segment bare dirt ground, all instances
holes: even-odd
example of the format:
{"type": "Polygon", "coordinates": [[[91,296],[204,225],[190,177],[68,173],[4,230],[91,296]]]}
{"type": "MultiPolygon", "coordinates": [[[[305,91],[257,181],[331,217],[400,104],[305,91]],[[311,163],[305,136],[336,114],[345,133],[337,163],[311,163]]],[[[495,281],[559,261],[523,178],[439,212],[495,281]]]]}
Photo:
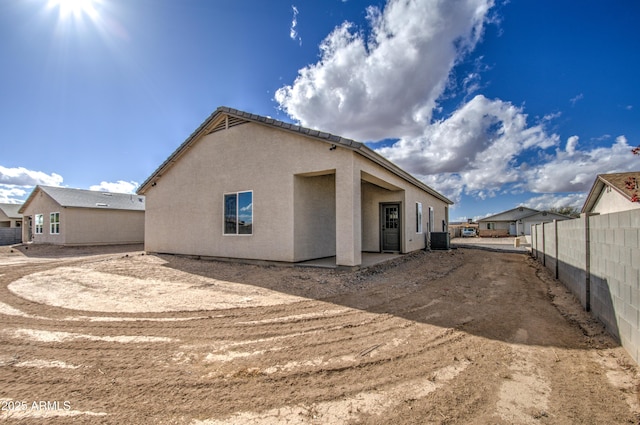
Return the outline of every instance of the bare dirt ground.
{"type": "Polygon", "coordinates": [[[0,250],[0,423],[259,424],[392,424],[639,424],[638,369],[631,359],[546,271],[526,255],[465,249],[416,253],[358,272],[236,264],[154,255],[123,248],[63,248],[34,246],[0,250]]]}

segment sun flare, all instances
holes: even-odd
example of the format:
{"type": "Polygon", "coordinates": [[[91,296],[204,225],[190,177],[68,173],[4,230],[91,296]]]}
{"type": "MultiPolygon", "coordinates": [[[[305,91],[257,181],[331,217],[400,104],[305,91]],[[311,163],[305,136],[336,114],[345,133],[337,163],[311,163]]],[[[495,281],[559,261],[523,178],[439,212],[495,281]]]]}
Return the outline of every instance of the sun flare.
{"type": "Polygon", "coordinates": [[[96,9],[96,6],[99,0],[49,0],[48,5],[51,8],[58,8],[60,16],[63,19],[68,17],[79,18],[85,15],[92,19],[96,18],[98,13],[96,9]]]}

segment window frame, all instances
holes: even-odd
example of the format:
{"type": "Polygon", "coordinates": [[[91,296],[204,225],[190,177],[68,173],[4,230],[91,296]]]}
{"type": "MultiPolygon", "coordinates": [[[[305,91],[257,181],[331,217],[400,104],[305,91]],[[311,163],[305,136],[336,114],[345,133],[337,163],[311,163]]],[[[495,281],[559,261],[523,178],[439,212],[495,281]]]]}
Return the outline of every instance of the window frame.
{"type": "Polygon", "coordinates": [[[223,193],[223,236],[253,236],[254,209],[253,206],[253,190],[243,190],[245,191],[229,192],[223,193]],[[250,214],[251,212],[251,219],[248,233],[241,231],[247,227],[241,225],[239,218],[241,213],[240,210],[240,196],[243,194],[250,194],[251,197],[249,205],[251,205],[250,214]],[[227,198],[233,196],[235,197],[235,232],[228,231],[227,218],[231,216],[227,212],[227,198]]]}
{"type": "Polygon", "coordinates": [[[44,214],[35,214],[34,217],[34,234],[43,234],[44,218],[44,214]]]}
{"type": "Polygon", "coordinates": [[[59,235],[60,233],[60,212],[51,212],[50,215],[50,224],[49,222],[50,232],[48,232],[52,235],[59,235]],[[55,222],[54,220],[54,215],[56,218],[55,222]],[[54,225],[55,227],[55,232],[54,229],[54,225]]]}
{"type": "Polygon", "coordinates": [[[423,222],[423,216],[422,203],[420,202],[416,202],[416,234],[423,234],[423,225],[422,220],[423,222]]]}
{"type": "Polygon", "coordinates": [[[428,207],[429,215],[429,231],[430,233],[434,232],[435,226],[434,220],[435,222],[435,217],[434,208],[431,206],[428,207]]]}

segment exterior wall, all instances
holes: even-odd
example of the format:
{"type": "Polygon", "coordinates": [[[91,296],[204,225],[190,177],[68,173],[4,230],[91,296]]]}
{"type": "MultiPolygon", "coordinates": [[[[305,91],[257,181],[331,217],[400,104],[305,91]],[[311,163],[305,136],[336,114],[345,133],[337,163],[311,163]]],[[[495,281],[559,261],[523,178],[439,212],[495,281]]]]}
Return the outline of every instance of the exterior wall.
{"type": "Polygon", "coordinates": [[[631,202],[617,191],[605,185],[593,207],[591,212],[596,213],[605,214],[635,209],[640,209],[640,203],[635,202],[631,202]]]}
{"type": "Polygon", "coordinates": [[[0,228],[13,228],[20,227],[22,223],[22,219],[17,219],[7,216],[1,209],[0,212],[0,228]]]}
{"type": "Polygon", "coordinates": [[[402,202],[404,230],[402,237],[402,252],[424,248],[424,238],[415,238],[415,201],[423,202],[423,218],[430,206],[434,207],[435,219],[439,222],[446,219],[446,204],[357,153],[339,146],[331,151],[329,144],[297,134],[254,123],[247,123],[209,134],[190,146],[156,183],[145,191],[146,203],[145,249],[152,252],[292,262],[335,255],[338,265],[352,266],[361,264],[361,250],[379,251],[379,202],[392,199],[402,202]],[[253,190],[253,235],[223,235],[223,193],[253,190]],[[372,189],[362,180],[374,182],[380,189],[372,189]]]}
{"type": "Polygon", "coordinates": [[[4,227],[0,229],[0,246],[17,244],[21,242],[22,229],[19,227],[4,227]]]}
{"type": "Polygon", "coordinates": [[[553,271],[555,276],[557,277],[558,271],[558,261],[557,257],[558,253],[557,246],[557,242],[556,223],[555,222],[551,223],[543,223],[541,225],[544,237],[545,237],[544,242],[545,249],[543,253],[544,257],[542,261],[545,266],[549,269],[553,271]]]}
{"type": "Polygon", "coordinates": [[[88,208],[64,208],[61,213],[65,215],[65,245],[96,245],[119,244],[132,244],[144,242],[144,211],[94,209],[88,208]]]}
{"type": "MultiPolygon", "coordinates": [[[[32,239],[34,243],[60,244],[65,244],[65,233],[67,226],[66,215],[66,211],[56,202],[52,198],[42,191],[38,191],[36,195],[26,207],[23,213],[23,217],[31,216],[33,225],[32,234],[32,239]],[[50,213],[60,212],[60,234],[50,234],[50,213]],[[43,214],[43,229],[42,234],[35,234],[35,216],[38,214],[43,214]]],[[[23,242],[28,242],[25,237],[25,232],[23,232],[23,242]]]]}
{"type": "Polygon", "coordinates": [[[538,235],[532,248],[534,256],[541,261],[546,260],[546,266],[554,270],[555,266],[548,260],[555,250],[547,248],[553,239],[558,238],[557,266],[557,276],[599,320],[603,322],[611,334],[617,337],[637,363],[640,358],[640,210],[631,210],[621,212],[591,216],[585,214],[579,219],[557,222],[557,236],[550,225],[544,225],[544,239],[540,225],[534,226],[534,235],[538,235]]]}
{"type": "Polygon", "coordinates": [[[521,235],[523,231],[525,236],[526,235],[530,235],[532,234],[531,230],[532,226],[533,225],[545,222],[550,222],[550,220],[542,220],[539,218],[535,218],[533,219],[522,219],[523,223],[522,224],[518,224],[518,231],[521,235]]]}
{"type": "Polygon", "coordinates": [[[335,255],[336,247],[336,227],[335,174],[315,176],[294,176],[294,244],[295,252],[294,261],[302,261],[315,258],[329,257],[335,255]]]}
{"type": "MultiPolygon", "coordinates": [[[[380,203],[396,203],[400,204],[402,219],[405,220],[404,213],[406,208],[404,204],[404,192],[389,190],[373,184],[364,182],[362,186],[362,251],[369,252],[381,252],[381,240],[380,203]]],[[[401,235],[401,243],[405,236],[401,235]]]]}
{"type": "Polygon", "coordinates": [[[426,235],[429,229],[429,208],[433,208],[433,232],[439,232],[448,231],[443,228],[443,220],[448,227],[448,204],[412,185],[390,172],[363,158],[359,158],[359,167],[362,172],[362,179],[373,183],[379,187],[370,188],[371,185],[363,185],[363,224],[362,250],[370,252],[380,252],[380,203],[400,203],[402,225],[401,244],[401,252],[406,253],[426,248],[426,235]],[[417,233],[416,212],[416,202],[422,203],[422,233],[417,233]],[[377,184],[376,180],[383,181],[377,184]]]}
{"type": "Polygon", "coordinates": [[[487,222],[479,221],[478,226],[478,235],[481,237],[500,237],[509,236],[510,222],[500,222],[502,221],[494,222],[487,222]],[[494,223],[495,229],[487,229],[488,223],[494,223]]]}
{"type": "Polygon", "coordinates": [[[586,272],[587,268],[588,254],[587,247],[588,235],[585,224],[589,224],[585,221],[586,215],[579,219],[559,221],[557,227],[558,232],[557,236],[558,250],[557,255],[558,267],[556,277],[563,282],[577,297],[584,308],[587,308],[587,295],[584,289],[587,277],[586,272]]]}
{"type": "MultiPolygon", "coordinates": [[[[29,215],[32,220],[32,239],[34,243],[41,243],[63,245],[88,245],[142,243],[144,239],[144,211],[112,210],[107,210],[87,208],[68,208],[62,207],[44,192],[39,191],[26,207],[23,215],[27,223],[29,215]],[[60,234],[50,234],[50,216],[52,212],[60,212],[60,234]],[[43,214],[43,234],[35,234],[35,218],[36,214],[43,214]]],[[[22,238],[23,242],[28,242],[28,224],[23,227],[22,238]]]]}
{"type": "MultiPolygon", "coordinates": [[[[314,230],[308,217],[309,211],[303,201],[317,196],[305,191],[318,187],[322,190],[314,202],[330,198],[328,191],[331,184],[335,188],[333,199],[338,209],[338,182],[341,172],[332,170],[348,168],[352,161],[352,153],[342,148],[329,150],[330,145],[253,123],[247,123],[208,135],[191,146],[187,151],[146,193],[145,249],[154,252],[292,262],[314,255],[319,257],[336,254],[336,242],[329,253],[327,247],[336,238],[337,230],[315,246],[313,238],[318,236],[319,229],[314,230]],[[224,193],[253,190],[253,235],[223,235],[224,193]],[[305,228],[311,229],[311,236],[296,254],[295,241],[305,239],[305,228]],[[322,179],[314,180],[313,174],[323,174],[335,173],[333,183],[322,179]]],[[[326,217],[327,211],[334,207],[328,206],[319,213],[325,225],[334,226],[326,217]]]]}

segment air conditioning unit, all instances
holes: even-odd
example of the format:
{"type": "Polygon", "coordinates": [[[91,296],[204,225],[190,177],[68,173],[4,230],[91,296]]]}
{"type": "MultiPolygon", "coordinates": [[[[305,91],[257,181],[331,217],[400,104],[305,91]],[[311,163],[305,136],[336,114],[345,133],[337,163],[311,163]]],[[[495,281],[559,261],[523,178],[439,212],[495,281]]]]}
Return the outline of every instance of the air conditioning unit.
{"type": "Polygon", "coordinates": [[[450,236],[448,232],[430,232],[430,248],[434,250],[450,250],[450,236]]]}

